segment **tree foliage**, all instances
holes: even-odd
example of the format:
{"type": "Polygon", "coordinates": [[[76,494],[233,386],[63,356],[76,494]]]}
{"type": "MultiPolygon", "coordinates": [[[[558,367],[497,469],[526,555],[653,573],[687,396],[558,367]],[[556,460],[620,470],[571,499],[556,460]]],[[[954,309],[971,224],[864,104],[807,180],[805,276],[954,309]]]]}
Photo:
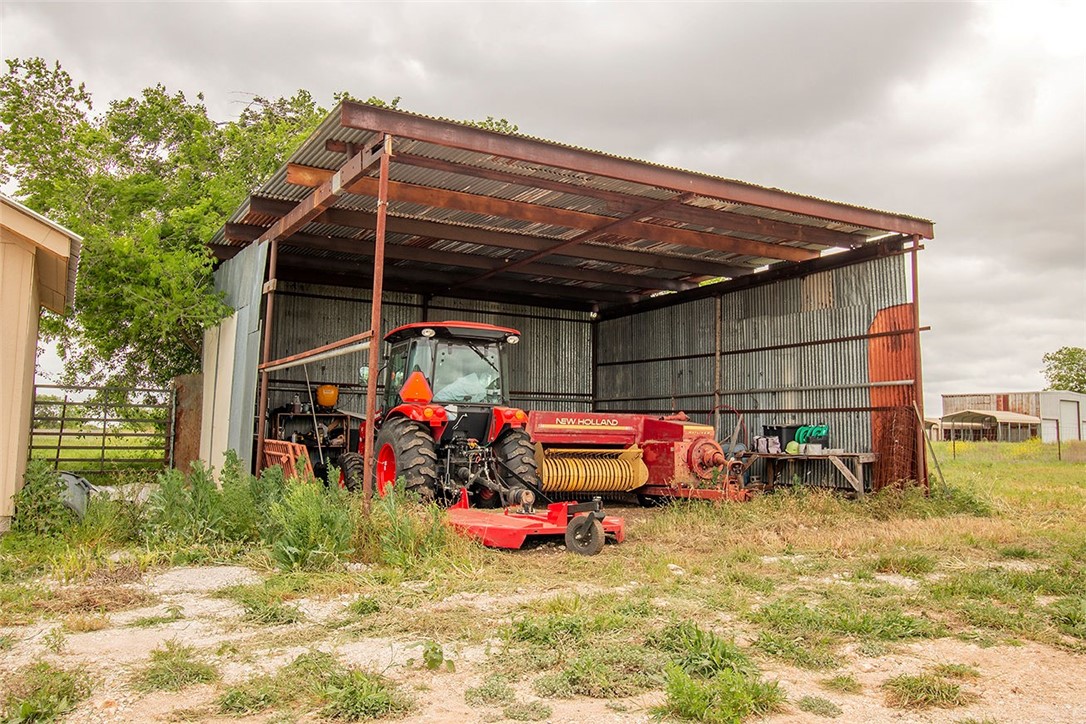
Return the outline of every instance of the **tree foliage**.
{"type": "MultiPolygon", "coordinates": [[[[90,93],[57,64],[35,58],[7,60],[8,72],[0,78],[0,185],[14,185],[22,202],[84,237],[75,302],[65,316],[44,314],[42,335],[59,343],[69,381],[164,384],[174,376],[199,370],[203,331],[231,312],[212,288],[213,261],[205,245],[252,189],[271,175],[328,114],[305,89],[281,98],[254,97],[234,121],[214,122],[199,93],[193,100],[160,84],[143,90],[139,96],[113,102],[97,113],[90,93]]],[[[488,118],[478,125],[507,133],[517,130],[508,120],[488,118]]],[[[401,100],[372,97],[365,103],[395,109],[401,100]]],[[[354,99],[343,91],[334,100],[354,99]]]]}
{"type": "Polygon", "coordinates": [[[1086,394],[1086,348],[1065,346],[1054,352],[1047,353],[1043,357],[1044,368],[1043,372],[1048,382],[1048,389],[1071,391],[1086,394]]]}

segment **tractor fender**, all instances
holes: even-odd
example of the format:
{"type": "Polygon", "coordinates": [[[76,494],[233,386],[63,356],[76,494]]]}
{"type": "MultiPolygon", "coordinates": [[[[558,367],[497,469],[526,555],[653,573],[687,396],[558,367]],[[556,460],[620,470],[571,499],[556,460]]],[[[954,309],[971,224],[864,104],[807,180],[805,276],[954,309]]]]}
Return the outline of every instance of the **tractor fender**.
{"type": "Polygon", "coordinates": [[[445,408],[440,405],[432,404],[404,403],[390,410],[384,418],[386,422],[397,417],[405,417],[417,422],[429,425],[432,429],[432,433],[435,439],[439,439],[448,423],[448,418],[445,408]]]}
{"type": "Polygon", "coordinates": [[[492,419],[487,440],[487,443],[492,443],[507,429],[524,428],[527,423],[528,416],[522,409],[507,407],[495,406],[492,411],[492,419]]]}

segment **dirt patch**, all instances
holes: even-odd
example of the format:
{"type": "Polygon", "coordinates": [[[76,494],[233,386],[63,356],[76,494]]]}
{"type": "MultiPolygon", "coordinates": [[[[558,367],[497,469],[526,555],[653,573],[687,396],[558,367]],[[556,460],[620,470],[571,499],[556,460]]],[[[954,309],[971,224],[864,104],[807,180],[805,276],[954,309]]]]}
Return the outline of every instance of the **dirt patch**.
{"type": "Polygon", "coordinates": [[[189,592],[209,592],[232,586],[258,583],[262,580],[254,570],[238,566],[217,566],[213,567],[199,567],[177,568],[147,578],[148,590],[158,594],[165,594],[189,592]]]}

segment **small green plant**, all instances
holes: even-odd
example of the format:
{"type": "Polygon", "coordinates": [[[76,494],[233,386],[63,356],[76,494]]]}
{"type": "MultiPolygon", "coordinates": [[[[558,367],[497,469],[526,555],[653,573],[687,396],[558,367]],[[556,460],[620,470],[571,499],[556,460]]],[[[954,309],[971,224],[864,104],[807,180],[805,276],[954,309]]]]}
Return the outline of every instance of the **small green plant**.
{"type": "Polygon", "coordinates": [[[344,672],[337,672],[332,675],[324,690],[325,704],[321,711],[324,716],[332,719],[355,721],[401,716],[412,710],[414,704],[411,698],[382,676],[357,669],[351,669],[344,672]]]}
{"type": "Polygon", "coordinates": [[[6,722],[21,722],[52,721],[70,711],[80,702],[88,697],[91,692],[89,676],[81,669],[62,669],[45,662],[37,662],[23,669],[7,682],[7,692],[0,704],[0,717],[6,722]]]}
{"type": "Polygon", "coordinates": [[[366,596],[355,599],[348,607],[349,612],[356,617],[362,617],[374,614],[380,611],[380,604],[376,599],[366,596]]]}
{"type": "Polygon", "coordinates": [[[455,663],[445,655],[442,645],[431,639],[422,642],[422,663],[425,668],[432,671],[442,668],[450,672],[455,672],[455,663]]]}
{"type": "Polygon", "coordinates": [[[796,701],[796,706],[801,710],[826,718],[835,718],[841,715],[844,711],[838,705],[824,698],[815,696],[805,696],[796,701]]]}
{"type": "Polygon", "coordinates": [[[217,595],[233,599],[243,607],[245,620],[254,623],[269,625],[285,625],[299,623],[305,620],[303,612],[296,606],[284,603],[278,597],[277,592],[266,583],[257,585],[231,587],[218,592],[217,595]]]}
{"type": "Polygon", "coordinates": [[[516,698],[514,690],[506,678],[499,676],[492,676],[477,687],[467,689],[464,696],[466,703],[474,705],[490,705],[510,703],[516,698]]]}
{"type": "Polygon", "coordinates": [[[516,721],[526,721],[530,722],[543,721],[549,718],[552,713],[551,707],[538,700],[523,702],[516,702],[506,705],[503,709],[503,717],[516,721]]]}
{"type": "Polygon", "coordinates": [[[821,637],[817,635],[789,636],[768,631],[761,631],[753,645],[765,653],[805,669],[818,670],[833,668],[838,665],[838,658],[833,652],[833,641],[827,637],[821,637]]]}
{"type": "Polygon", "coordinates": [[[175,641],[167,641],[163,646],[152,651],[148,665],[136,674],[133,680],[134,687],[141,691],[177,691],[193,684],[214,682],[219,676],[214,666],[196,659],[194,649],[180,644],[175,641]]]}
{"type": "Polygon", "coordinates": [[[45,647],[54,654],[58,654],[62,653],[66,646],[67,642],[67,638],[62,627],[57,627],[52,629],[44,635],[42,640],[45,647]]]}
{"type": "Polygon", "coordinates": [[[899,553],[880,556],[875,563],[875,570],[882,573],[889,573],[910,575],[927,574],[935,570],[935,560],[929,556],[916,553],[899,553]]]}
{"type": "Polygon", "coordinates": [[[24,478],[23,487],[14,495],[14,517],[12,523],[12,532],[25,533],[48,538],[62,536],[70,530],[76,519],[74,514],[64,503],[62,497],[63,483],[59,474],[43,460],[33,460],[28,463],[24,478]]]}
{"type": "Polygon", "coordinates": [[[659,685],[661,681],[659,674],[664,662],[660,653],[647,648],[626,644],[614,644],[588,647],[566,660],[559,671],[543,675],[533,682],[533,688],[539,696],[568,698],[582,696],[600,699],[615,699],[634,695],[659,685]]]}
{"type": "Polygon", "coordinates": [[[163,615],[143,617],[137,619],[131,622],[130,627],[149,628],[177,621],[183,618],[181,606],[171,605],[166,608],[166,613],[163,615]]]}
{"type": "Polygon", "coordinates": [[[822,687],[828,690],[852,694],[857,694],[862,693],[863,687],[855,677],[849,674],[842,674],[823,680],[819,682],[822,687]]]}
{"type": "Polygon", "coordinates": [[[11,634],[0,635],[0,651],[6,651],[11,649],[14,645],[15,641],[15,637],[11,634]]]}
{"type": "Polygon", "coordinates": [[[656,645],[674,656],[675,662],[687,673],[694,676],[710,677],[722,671],[729,670],[744,676],[751,676],[757,674],[757,669],[749,657],[732,642],[722,638],[712,632],[704,630],[689,622],[672,623],[662,630],[655,638],[656,645]]]}
{"type": "Polygon", "coordinates": [[[1020,545],[1012,545],[1001,548],[999,552],[1002,557],[1013,560],[1020,560],[1039,559],[1043,557],[1043,554],[1030,548],[1020,545]]]}
{"type": "Polygon", "coordinates": [[[964,705],[974,698],[963,691],[959,685],[934,674],[921,674],[919,675],[901,675],[890,678],[882,685],[888,705],[896,708],[919,709],[935,707],[950,708],[964,705]]]}

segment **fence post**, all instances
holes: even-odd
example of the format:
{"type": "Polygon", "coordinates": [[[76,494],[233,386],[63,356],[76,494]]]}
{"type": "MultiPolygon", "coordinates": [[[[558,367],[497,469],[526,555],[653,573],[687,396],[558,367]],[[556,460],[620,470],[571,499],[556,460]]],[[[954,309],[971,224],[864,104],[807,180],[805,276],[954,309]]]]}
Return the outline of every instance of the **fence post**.
{"type": "Polygon", "coordinates": [[[1058,456],[1058,460],[1062,461],[1062,439],[1060,427],[1060,419],[1058,418],[1055,420],[1056,424],[1057,448],[1058,456]]]}
{"type": "Polygon", "coordinates": [[[69,393],[66,392],[63,400],[57,435],[57,442],[56,453],[54,463],[54,467],[59,468],[59,463],[61,456],[67,407],[69,399],[69,393]]]}

